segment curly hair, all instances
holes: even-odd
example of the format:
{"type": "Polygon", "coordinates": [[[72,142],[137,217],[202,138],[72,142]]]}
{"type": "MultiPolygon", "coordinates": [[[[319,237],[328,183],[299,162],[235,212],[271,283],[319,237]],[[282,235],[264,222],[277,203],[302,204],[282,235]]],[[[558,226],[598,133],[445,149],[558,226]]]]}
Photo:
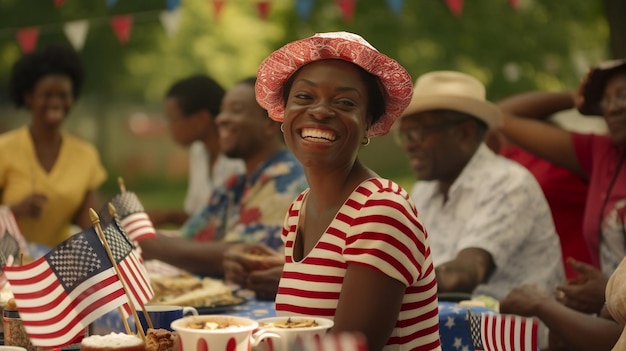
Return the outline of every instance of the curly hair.
{"type": "Polygon", "coordinates": [[[184,116],[188,116],[200,110],[208,110],[214,118],[219,114],[221,102],[226,91],[215,81],[207,76],[203,75],[195,75],[175,82],[166,93],[166,98],[176,98],[184,116]]]}
{"type": "Polygon", "coordinates": [[[54,45],[46,47],[42,50],[24,55],[14,63],[9,80],[9,95],[15,106],[18,108],[25,106],[24,94],[32,91],[39,80],[50,75],[66,75],[72,82],[72,92],[74,99],[78,98],[83,84],[84,76],[83,67],[79,56],[74,50],[66,46],[58,46],[54,45]]]}

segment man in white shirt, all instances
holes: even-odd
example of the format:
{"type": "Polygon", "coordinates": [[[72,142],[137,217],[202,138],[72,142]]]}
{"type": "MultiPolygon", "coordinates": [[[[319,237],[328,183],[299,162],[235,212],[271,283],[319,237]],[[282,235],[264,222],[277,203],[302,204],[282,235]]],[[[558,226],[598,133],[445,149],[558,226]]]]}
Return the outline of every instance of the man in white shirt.
{"type": "Polygon", "coordinates": [[[439,292],[462,292],[477,295],[487,295],[499,300],[508,294],[511,289],[522,284],[537,284],[549,291],[564,280],[560,246],[549,208],[541,189],[532,174],[520,165],[493,153],[484,143],[485,134],[491,128],[497,127],[502,121],[497,106],[485,100],[485,87],[476,79],[463,73],[448,71],[426,73],[417,80],[411,103],[402,116],[397,127],[399,139],[419,180],[413,187],[411,196],[428,231],[436,272],[439,292]]]}

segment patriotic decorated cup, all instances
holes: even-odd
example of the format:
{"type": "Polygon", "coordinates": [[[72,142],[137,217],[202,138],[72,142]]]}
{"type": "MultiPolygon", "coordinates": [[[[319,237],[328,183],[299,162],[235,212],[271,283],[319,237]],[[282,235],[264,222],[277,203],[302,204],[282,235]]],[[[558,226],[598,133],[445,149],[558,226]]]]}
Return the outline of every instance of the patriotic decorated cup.
{"type": "Polygon", "coordinates": [[[332,320],[324,318],[315,317],[299,316],[285,317],[271,317],[258,320],[259,330],[253,334],[271,332],[279,337],[270,337],[260,340],[259,344],[253,349],[256,351],[287,351],[297,349],[301,350],[310,349],[316,350],[320,344],[326,333],[334,324],[332,320]]]}
{"type": "Polygon", "coordinates": [[[251,319],[225,315],[202,315],[198,316],[190,316],[182,318],[172,322],[171,328],[179,333],[179,346],[181,351],[249,351],[253,346],[257,346],[260,341],[268,337],[280,337],[277,335],[267,331],[258,331],[253,337],[252,333],[258,328],[258,323],[251,319]]]}

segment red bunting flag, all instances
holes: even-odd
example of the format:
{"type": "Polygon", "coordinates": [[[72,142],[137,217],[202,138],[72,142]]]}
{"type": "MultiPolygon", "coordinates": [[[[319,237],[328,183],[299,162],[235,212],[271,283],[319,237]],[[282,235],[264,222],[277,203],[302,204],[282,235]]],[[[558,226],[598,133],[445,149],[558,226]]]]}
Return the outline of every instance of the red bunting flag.
{"type": "Polygon", "coordinates": [[[268,1],[260,1],[256,3],[258,13],[261,19],[267,19],[269,13],[269,9],[270,5],[268,1]]]}
{"type": "Polygon", "coordinates": [[[65,0],[54,0],[54,6],[57,7],[61,7],[65,2],[65,0]]]}
{"type": "Polygon", "coordinates": [[[213,3],[213,7],[214,15],[216,21],[220,19],[219,18],[223,9],[225,2],[224,0],[213,0],[212,5],[213,3]]]}
{"type": "Polygon", "coordinates": [[[133,21],[133,17],[129,15],[119,15],[117,16],[113,16],[110,20],[110,24],[113,30],[120,43],[125,44],[129,41],[133,21]]]}
{"type": "Polygon", "coordinates": [[[463,0],[445,0],[446,3],[451,13],[459,17],[462,13],[463,7],[463,0]]]}
{"type": "Polygon", "coordinates": [[[337,5],[338,5],[341,10],[343,18],[345,22],[352,22],[354,14],[356,8],[356,4],[357,0],[336,0],[337,5]]]}
{"type": "Polygon", "coordinates": [[[39,33],[39,29],[36,27],[29,27],[25,28],[18,29],[16,36],[19,44],[24,54],[25,53],[29,53],[34,51],[36,47],[37,42],[39,33]]]}

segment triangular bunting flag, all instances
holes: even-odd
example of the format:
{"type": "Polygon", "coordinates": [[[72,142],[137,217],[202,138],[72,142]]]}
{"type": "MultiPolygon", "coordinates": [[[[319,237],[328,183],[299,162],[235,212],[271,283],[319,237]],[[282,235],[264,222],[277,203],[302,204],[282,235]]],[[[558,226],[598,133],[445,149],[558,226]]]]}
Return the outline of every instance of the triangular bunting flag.
{"type": "Polygon", "coordinates": [[[64,26],[64,30],[65,34],[75,50],[79,51],[83,48],[88,30],[89,26],[89,22],[86,20],[76,20],[78,21],[67,22],[64,26]]]}
{"type": "Polygon", "coordinates": [[[445,0],[446,3],[451,13],[457,16],[461,15],[462,14],[463,6],[463,0],[445,0]]]}
{"type": "Polygon", "coordinates": [[[39,33],[39,29],[36,27],[29,27],[23,28],[17,30],[16,36],[23,53],[29,53],[34,51],[36,47],[37,42],[39,33]]]}
{"type": "Polygon", "coordinates": [[[65,0],[54,0],[54,6],[57,7],[61,7],[65,2],[65,0]]]}
{"type": "Polygon", "coordinates": [[[213,4],[214,17],[216,21],[219,20],[220,15],[223,9],[225,2],[224,0],[213,0],[212,4],[213,4]]]}
{"type": "Polygon", "coordinates": [[[179,7],[180,5],[180,0],[165,0],[167,10],[169,11],[173,11],[179,7]]]}
{"type": "Polygon", "coordinates": [[[133,17],[129,15],[120,15],[114,16],[110,19],[110,24],[113,30],[120,43],[124,44],[128,42],[130,38],[130,34],[132,26],[133,21],[133,17]]]}
{"type": "Polygon", "coordinates": [[[267,19],[269,12],[269,7],[270,5],[268,1],[258,1],[256,4],[258,13],[261,19],[267,19]]]}
{"type": "Polygon", "coordinates": [[[112,7],[116,5],[117,1],[118,0],[106,0],[107,7],[111,8],[112,7]]]}
{"type": "Polygon", "coordinates": [[[404,1],[405,0],[387,0],[388,5],[390,9],[395,15],[399,15],[401,14],[404,1]]]}
{"type": "Polygon", "coordinates": [[[508,1],[511,7],[515,9],[518,9],[519,5],[519,0],[510,0],[508,1]]]}
{"type": "Polygon", "coordinates": [[[340,7],[344,21],[349,22],[351,22],[353,18],[356,7],[356,4],[357,0],[336,0],[337,5],[340,7]]]}
{"type": "Polygon", "coordinates": [[[178,29],[180,20],[180,13],[179,9],[176,9],[172,11],[162,11],[160,14],[160,20],[167,34],[171,36],[175,35],[178,29]]]}
{"type": "Polygon", "coordinates": [[[312,11],[313,4],[313,0],[296,0],[296,11],[299,17],[304,20],[308,19],[312,11]]]}

